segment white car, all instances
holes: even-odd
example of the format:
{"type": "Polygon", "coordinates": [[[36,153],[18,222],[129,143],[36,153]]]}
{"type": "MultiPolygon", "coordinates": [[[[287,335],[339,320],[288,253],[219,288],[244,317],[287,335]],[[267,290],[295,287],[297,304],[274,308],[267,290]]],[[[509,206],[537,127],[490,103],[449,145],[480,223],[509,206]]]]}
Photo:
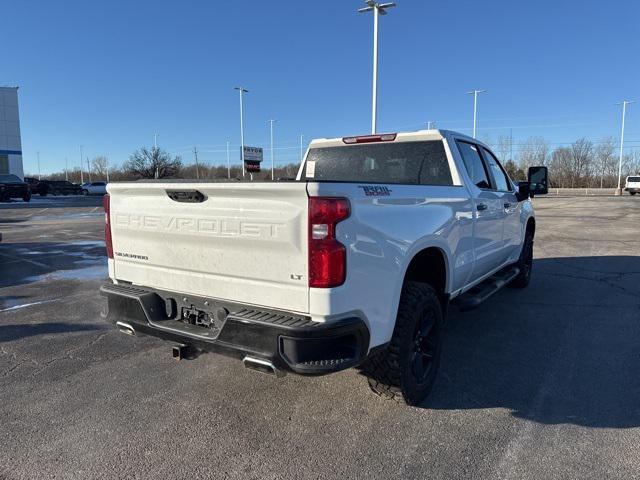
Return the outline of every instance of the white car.
{"type": "Polygon", "coordinates": [[[516,187],[487,145],[453,131],[429,131],[313,140],[295,182],[255,183],[186,181],[179,183],[162,181],[109,183],[104,201],[109,275],[112,281],[100,288],[108,300],[105,315],[124,333],[153,335],[174,342],[173,355],[179,359],[189,355],[189,350],[214,351],[241,359],[246,367],[277,375],[287,372],[316,376],[358,366],[368,377],[371,388],[378,394],[418,405],[434,385],[442,347],[443,325],[450,302],[462,309],[474,308],[507,284],[523,288],[530,282],[536,224],[529,195],[547,193],[547,168],[531,167],[528,181],[516,187]]]}
{"type": "Polygon", "coordinates": [[[639,192],[640,192],[640,176],[628,176],[626,179],[625,185],[625,189],[624,190],[628,192],[632,195],[634,195],[639,192]]]}
{"type": "Polygon", "coordinates": [[[106,188],[107,184],[106,182],[87,182],[82,184],[81,189],[82,187],[82,195],[105,195],[107,192],[106,188]]]}

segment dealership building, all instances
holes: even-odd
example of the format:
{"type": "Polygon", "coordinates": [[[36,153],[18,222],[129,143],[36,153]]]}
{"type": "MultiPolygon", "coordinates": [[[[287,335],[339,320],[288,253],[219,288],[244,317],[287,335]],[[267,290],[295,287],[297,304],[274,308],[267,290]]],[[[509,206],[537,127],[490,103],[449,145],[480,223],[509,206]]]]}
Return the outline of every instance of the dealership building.
{"type": "Polygon", "coordinates": [[[23,166],[21,140],[20,131],[18,101],[18,87],[0,87],[0,174],[14,174],[23,179],[23,166]]]}

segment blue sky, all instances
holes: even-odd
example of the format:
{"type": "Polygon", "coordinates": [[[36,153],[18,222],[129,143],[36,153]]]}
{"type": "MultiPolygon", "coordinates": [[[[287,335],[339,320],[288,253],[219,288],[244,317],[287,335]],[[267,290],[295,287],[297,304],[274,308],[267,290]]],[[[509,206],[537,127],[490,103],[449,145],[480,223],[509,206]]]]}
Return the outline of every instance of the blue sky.
{"type": "MultiPolygon", "coordinates": [[[[154,132],[159,132],[158,145],[191,161],[193,145],[199,148],[201,161],[224,164],[226,140],[232,143],[232,159],[239,156],[239,120],[236,84],[249,88],[245,104],[246,144],[265,147],[269,145],[268,119],[276,118],[276,162],[284,163],[298,159],[300,138],[368,133],[370,123],[372,16],[354,13],[364,2],[347,0],[331,2],[290,1],[270,2],[246,1],[46,1],[2,1],[0,17],[4,18],[1,37],[0,84],[20,86],[21,123],[25,170],[36,171],[36,151],[40,151],[43,172],[61,170],[68,156],[70,165],[78,162],[80,144],[90,157],[103,153],[118,165],[141,145],[152,145],[154,132]]],[[[608,2],[540,0],[534,2],[398,0],[398,6],[380,21],[379,131],[414,130],[433,120],[441,127],[470,133],[472,121],[472,97],[464,93],[477,87],[488,91],[479,97],[478,137],[508,135],[511,127],[516,142],[532,135],[544,136],[553,144],[568,143],[583,135],[595,141],[607,135],[620,136],[620,107],[612,105],[625,98],[640,100],[640,66],[639,53],[640,1],[613,0],[608,2]]],[[[640,145],[640,103],[629,107],[626,136],[630,145],[640,145]]]]}

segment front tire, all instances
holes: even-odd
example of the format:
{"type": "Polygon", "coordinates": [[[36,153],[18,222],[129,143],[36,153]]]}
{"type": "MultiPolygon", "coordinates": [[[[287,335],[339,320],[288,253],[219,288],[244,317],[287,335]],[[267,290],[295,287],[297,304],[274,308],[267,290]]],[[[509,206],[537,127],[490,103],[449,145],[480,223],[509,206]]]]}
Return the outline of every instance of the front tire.
{"type": "Polygon", "coordinates": [[[634,194],[635,196],[637,192],[630,192],[630,195],[634,196],[634,194]]]}
{"type": "Polygon", "coordinates": [[[85,189],[82,190],[82,195],[87,196],[89,195],[89,191],[85,189]]]}
{"type": "Polygon", "coordinates": [[[509,285],[515,288],[524,288],[530,284],[533,262],[533,248],[534,238],[533,233],[529,230],[527,230],[520,257],[517,265],[520,269],[520,272],[509,285]]]}
{"type": "Polygon", "coordinates": [[[24,196],[23,197],[23,201],[26,202],[30,202],[31,198],[31,193],[29,193],[24,196]]]}
{"type": "Polygon", "coordinates": [[[407,282],[403,288],[393,335],[388,348],[383,352],[368,358],[363,368],[363,373],[367,376],[371,390],[380,396],[410,405],[418,405],[424,401],[434,387],[441,356],[443,328],[443,316],[440,301],[435,291],[430,285],[416,282],[407,282]]]}

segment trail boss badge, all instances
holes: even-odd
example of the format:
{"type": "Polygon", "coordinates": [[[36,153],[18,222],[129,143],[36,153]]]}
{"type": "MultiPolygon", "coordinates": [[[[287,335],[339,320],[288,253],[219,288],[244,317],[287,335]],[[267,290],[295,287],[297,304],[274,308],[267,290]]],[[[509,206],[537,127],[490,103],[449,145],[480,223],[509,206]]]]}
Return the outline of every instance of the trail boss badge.
{"type": "Polygon", "coordinates": [[[362,185],[357,186],[361,188],[366,196],[390,196],[392,190],[385,186],[375,185],[368,186],[362,185]]]}

